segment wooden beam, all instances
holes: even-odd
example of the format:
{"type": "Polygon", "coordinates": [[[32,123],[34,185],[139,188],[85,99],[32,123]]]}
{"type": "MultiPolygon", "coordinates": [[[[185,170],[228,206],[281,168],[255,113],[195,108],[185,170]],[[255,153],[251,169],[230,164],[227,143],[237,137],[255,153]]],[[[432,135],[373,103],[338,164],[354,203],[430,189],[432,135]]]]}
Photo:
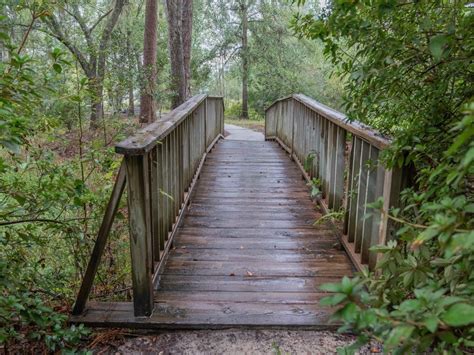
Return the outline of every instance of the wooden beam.
{"type": "Polygon", "coordinates": [[[84,311],[100,261],[104,251],[109,233],[119,206],[120,200],[123,193],[126,181],[125,166],[124,162],[122,160],[108,204],[106,208],[105,212],[91,256],[72,312],[73,315],[79,315],[84,311]]]}
{"type": "Polygon", "coordinates": [[[133,300],[134,306],[134,313],[136,317],[143,316],[151,316],[153,309],[153,288],[152,284],[153,266],[150,208],[150,197],[148,161],[148,155],[141,156],[126,156],[125,159],[127,175],[128,187],[129,224],[130,232],[130,241],[132,268],[133,300]]]}

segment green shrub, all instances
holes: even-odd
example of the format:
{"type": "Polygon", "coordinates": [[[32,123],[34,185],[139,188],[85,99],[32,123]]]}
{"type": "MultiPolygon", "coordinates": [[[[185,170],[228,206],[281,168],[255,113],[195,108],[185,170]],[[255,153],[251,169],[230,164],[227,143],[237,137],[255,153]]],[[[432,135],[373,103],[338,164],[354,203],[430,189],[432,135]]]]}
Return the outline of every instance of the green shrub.
{"type": "MultiPolygon", "coordinates": [[[[389,218],[398,225],[397,239],[374,249],[383,254],[373,273],[365,272],[353,279],[345,278],[338,284],[324,285],[323,290],[336,292],[322,303],[340,307],[334,316],[345,323],[341,330],[351,329],[359,334],[359,341],[347,350],[351,352],[371,339],[381,341],[386,352],[401,353],[420,352],[459,353],[474,346],[474,206],[473,192],[474,160],[474,107],[472,86],[474,38],[471,31],[474,26],[473,8],[465,2],[424,1],[404,2],[385,0],[344,1],[333,1],[320,18],[310,14],[296,16],[291,26],[299,35],[324,41],[328,55],[347,79],[345,105],[348,116],[366,122],[393,136],[394,140],[391,148],[383,153],[387,167],[413,165],[416,173],[413,187],[402,193],[402,208],[391,210],[389,218]]],[[[381,200],[371,207],[380,207],[381,200]]]]}
{"type": "MultiPolygon", "coordinates": [[[[241,102],[235,101],[230,101],[230,100],[226,102],[225,110],[225,114],[227,118],[234,119],[240,119],[241,117],[241,106],[242,106],[241,102]]],[[[259,114],[256,110],[251,107],[249,107],[249,120],[260,121],[260,120],[264,120],[264,116],[259,114]]]]}

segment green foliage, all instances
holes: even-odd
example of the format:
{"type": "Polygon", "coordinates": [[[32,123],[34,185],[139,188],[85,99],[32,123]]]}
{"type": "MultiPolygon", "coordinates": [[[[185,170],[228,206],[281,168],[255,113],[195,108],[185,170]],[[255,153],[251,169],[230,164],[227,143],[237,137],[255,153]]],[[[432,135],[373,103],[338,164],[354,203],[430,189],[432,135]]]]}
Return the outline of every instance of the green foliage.
{"type": "Polygon", "coordinates": [[[321,188],[321,183],[320,179],[316,178],[313,177],[308,183],[307,185],[311,188],[310,196],[313,198],[320,198],[322,193],[321,188]]]}
{"type": "Polygon", "coordinates": [[[472,177],[474,173],[474,107],[472,85],[474,40],[471,33],[474,23],[473,8],[462,1],[451,2],[435,1],[402,2],[381,0],[377,1],[334,1],[321,17],[310,14],[298,14],[292,23],[293,29],[301,36],[324,41],[326,53],[338,67],[339,73],[347,78],[345,106],[349,116],[368,123],[393,136],[394,144],[383,154],[387,166],[411,166],[414,171],[413,184],[403,192],[401,208],[392,210],[389,217],[398,229],[396,239],[373,249],[382,255],[373,274],[365,272],[359,277],[352,279],[345,278],[338,284],[325,286],[324,290],[336,293],[324,300],[325,304],[341,306],[334,316],[345,323],[342,330],[352,329],[359,334],[359,341],[346,351],[353,351],[373,338],[383,343],[386,351],[395,353],[416,352],[446,352],[459,353],[474,345],[473,309],[474,289],[474,209],[472,177]]]}
{"type": "MultiPolygon", "coordinates": [[[[225,111],[226,117],[228,117],[231,119],[238,119],[240,118],[241,108],[241,103],[237,101],[233,101],[229,100],[226,103],[225,111]]],[[[249,113],[248,111],[249,119],[249,120],[256,121],[260,121],[264,120],[264,116],[258,113],[251,107],[249,107],[249,113]]]]}
{"type": "Polygon", "coordinates": [[[309,173],[312,167],[314,160],[316,157],[316,156],[315,152],[310,152],[306,157],[304,161],[304,170],[308,173],[309,173]]]}
{"type": "MultiPolygon", "coordinates": [[[[87,150],[83,147],[84,143],[77,134],[65,131],[60,123],[65,122],[70,130],[78,125],[83,99],[89,96],[83,90],[87,83],[85,79],[77,78],[79,85],[77,91],[63,95],[56,87],[63,74],[72,68],[64,53],[56,47],[46,53],[44,62],[22,54],[6,32],[1,32],[0,37],[4,51],[0,68],[2,74],[0,78],[0,328],[0,343],[3,348],[15,352],[19,346],[24,347],[30,342],[41,349],[57,350],[74,348],[88,332],[84,327],[68,327],[65,312],[68,312],[87,261],[111,186],[109,182],[118,166],[112,150],[103,146],[102,140],[93,140],[87,150]],[[83,154],[76,154],[79,145],[83,148],[83,154]]],[[[127,260],[120,260],[120,271],[107,278],[116,286],[123,288],[124,276],[129,270],[127,260]]],[[[101,267],[99,276],[115,271],[113,261],[108,268],[101,267]]],[[[115,238],[123,232],[123,228],[117,228],[115,238]]],[[[127,250],[128,244],[121,242],[121,250],[127,250]]]]}

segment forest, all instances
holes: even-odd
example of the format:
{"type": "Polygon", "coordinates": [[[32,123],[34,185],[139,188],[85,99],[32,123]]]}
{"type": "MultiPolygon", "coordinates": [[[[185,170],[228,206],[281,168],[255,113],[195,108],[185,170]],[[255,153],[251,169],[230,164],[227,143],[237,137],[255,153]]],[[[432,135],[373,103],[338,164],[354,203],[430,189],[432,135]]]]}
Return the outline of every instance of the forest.
{"type": "MultiPolygon", "coordinates": [[[[474,8],[468,0],[306,0],[0,0],[0,351],[7,353],[87,352],[100,342],[101,333],[84,325],[72,325],[67,322],[89,261],[121,161],[114,145],[149,124],[157,121],[198,93],[224,97],[225,122],[265,133],[265,110],[277,99],[300,92],[377,130],[393,142],[380,156],[386,169],[403,168],[410,172],[410,182],[401,193],[401,206],[390,210],[387,218],[397,226],[396,238],[371,250],[381,255],[374,270],[364,271],[320,287],[331,294],[320,302],[335,309],[333,317],[342,324],[339,331],[354,334],[354,342],[336,351],[348,354],[375,340],[386,353],[468,353],[474,349],[474,8]]],[[[129,222],[126,198],[121,199],[89,299],[100,301],[130,301],[132,297],[129,222]]],[[[370,205],[375,210],[382,209],[382,199],[370,205]]],[[[335,211],[329,214],[338,219],[345,212],[335,211]]]]}

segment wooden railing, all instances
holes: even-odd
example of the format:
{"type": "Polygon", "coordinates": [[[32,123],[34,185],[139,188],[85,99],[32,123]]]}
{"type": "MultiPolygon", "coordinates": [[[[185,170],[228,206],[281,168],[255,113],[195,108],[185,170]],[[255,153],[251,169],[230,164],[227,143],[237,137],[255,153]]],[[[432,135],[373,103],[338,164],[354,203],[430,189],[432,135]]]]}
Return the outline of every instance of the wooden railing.
{"type": "Polygon", "coordinates": [[[116,152],[124,156],[116,181],[81,288],[74,307],[73,314],[80,314],[84,311],[101,256],[105,247],[106,241],[126,183],[128,187],[127,192],[128,202],[134,312],[136,316],[150,316],[153,310],[153,293],[158,274],[166,259],[172,240],[206,156],[217,140],[223,136],[224,118],[223,98],[204,95],[196,95],[156,122],[149,125],[139,132],[116,145],[116,152]]]}
{"type": "Polygon", "coordinates": [[[398,204],[402,180],[401,170],[386,170],[379,160],[381,150],[389,146],[390,141],[374,130],[356,121],[349,121],[346,116],[301,94],[296,94],[276,101],[266,110],[265,133],[266,139],[278,141],[299,165],[307,180],[318,178],[323,196],[319,201],[324,209],[344,212],[344,224],[341,241],[357,268],[361,269],[363,265],[368,265],[369,269],[373,269],[377,260],[377,253],[368,250],[375,245],[384,244],[393,237],[394,229],[389,222],[387,211],[398,204]],[[383,198],[382,212],[372,209],[367,205],[379,199],[383,198]]]}

